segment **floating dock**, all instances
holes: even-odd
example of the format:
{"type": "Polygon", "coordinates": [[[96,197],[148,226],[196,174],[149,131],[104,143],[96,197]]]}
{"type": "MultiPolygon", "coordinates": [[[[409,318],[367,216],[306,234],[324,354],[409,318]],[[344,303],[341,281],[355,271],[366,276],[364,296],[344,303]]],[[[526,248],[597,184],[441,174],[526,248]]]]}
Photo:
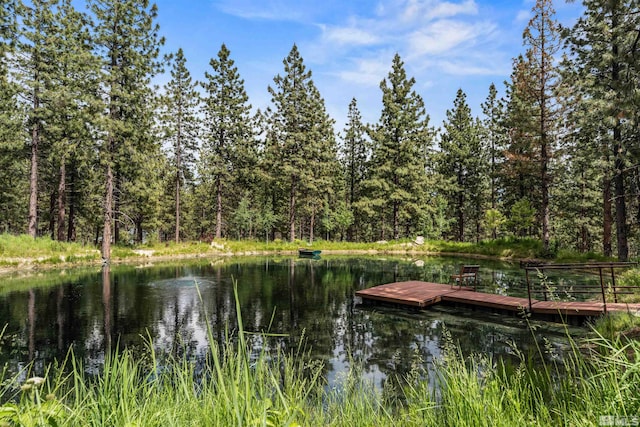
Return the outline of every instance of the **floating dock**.
{"type": "Polygon", "coordinates": [[[640,313],[640,303],[635,304],[569,301],[541,301],[533,299],[524,298],[477,292],[471,288],[454,286],[443,284],[418,281],[408,281],[385,284],[356,292],[356,296],[360,297],[365,301],[379,302],[419,308],[425,308],[441,302],[517,313],[525,311],[533,314],[548,315],[559,315],[565,317],[592,317],[601,315],[607,312],[619,311],[640,313]]]}

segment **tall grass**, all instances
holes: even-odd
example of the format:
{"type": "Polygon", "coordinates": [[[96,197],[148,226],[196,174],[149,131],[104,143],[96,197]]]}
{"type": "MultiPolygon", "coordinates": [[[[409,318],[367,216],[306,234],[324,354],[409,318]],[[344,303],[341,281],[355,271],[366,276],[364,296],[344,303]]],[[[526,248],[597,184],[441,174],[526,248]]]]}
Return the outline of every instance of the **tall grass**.
{"type": "Polygon", "coordinates": [[[99,259],[99,252],[93,248],[87,247],[77,243],[71,243],[52,240],[48,237],[40,237],[35,239],[27,235],[18,235],[0,234],[0,258],[5,258],[5,263],[9,265],[16,262],[11,259],[18,259],[33,258],[37,262],[54,264],[62,262],[70,262],[85,261],[99,259]]]}
{"type": "Polygon", "coordinates": [[[640,341],[611,339],[599,334],[583,343],[571,341],[573,348],[563,357],[558,357],[543,345],[535,360],[513,349],[519,357],[519,363],[510,365],[483,355],[463,356],[451,339],[447,340],[443,357],[437,361],[436,389],[419,362],[402,382],[399,390],[377,389],[364,380],[357,365],[338,383],[329,388],[323,378],[324,367],[318,362],[310,362],[300,347],[292,353],[265,347],[256,354],[251,349],[239,315],[239,330],[234,334],[228,333],[224,342],[218,344],[209,331],[210,349],[202,366],[193,360],[157,357],[150,338],[147,343],[148,356],[137,360],[126,350],[112,352],[106,359],[102,372],[96,376],[87,375],[83,366],[71,353],[64,363],[45,372],[43,379],[18,380],[31,375],[26,373],[10,378],[0,377],[0,425],[41,426],[47,425],[118,426],[381,426],[458,426],[599,425],[602,416],[631,422],[640,415],[640,341]]]}

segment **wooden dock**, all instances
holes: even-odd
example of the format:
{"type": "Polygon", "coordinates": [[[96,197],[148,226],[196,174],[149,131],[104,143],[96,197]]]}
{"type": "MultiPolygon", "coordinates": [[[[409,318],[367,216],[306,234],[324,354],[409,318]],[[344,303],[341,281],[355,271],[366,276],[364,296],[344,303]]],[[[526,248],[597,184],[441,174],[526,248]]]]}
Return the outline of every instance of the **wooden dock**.
{"type": "Polygon", "coordinates": [[[365,301],[375,301],[419,308],[424,308],[441,302],[450,303],[510,312],[517,312],[528,311],[533,314],[590,317],[601,315],[606,312],[619,311],[628,311],[640,313],[640,304],[612,303],[603,304],[602,302],[556,301],[539,301],[532,298],[530,307],[528,298],[506,296],[473,291],[471,288],[419,281],[409,281],[385,284],[356,292],[356,296],[360,297],[365,301]]]}

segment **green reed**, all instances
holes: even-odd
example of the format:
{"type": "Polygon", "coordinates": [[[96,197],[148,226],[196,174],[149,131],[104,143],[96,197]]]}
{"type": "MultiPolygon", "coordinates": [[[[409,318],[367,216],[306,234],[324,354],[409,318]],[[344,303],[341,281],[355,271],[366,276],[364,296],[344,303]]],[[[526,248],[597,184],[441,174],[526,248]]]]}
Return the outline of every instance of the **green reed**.
{"type": "Polygon", "coordinates": [[[453,426],[598,425],[604,415],[633,423],[640,414],[640,341],[606,337],[596,331],[591,338],[578,341],[569,338],[571,350],[562,355],[555,355],[550,345],[542,342],[534,355],[526,355],[513,346],[516,363],[507,363],[481,354],[463,355],[451,337],[445,339],[443,357],[437,360],[435,377],[429,378],[423,363],[417,359],[409,375],[380,389],[365,380],[357,363],[349,361],[351,369],[330,388],[324,379],[324,365],[310,360],[302,345],[290,352],[268,346],[265,338],[260,350],[254,351],[250,343],[252,335],[244,331],[237,298],[238,330],[228,332],[222,342],[217,342],[209,328],[209,350],[203,362],[157,355],[151,339],[146,339],[147,356],[135,358],[128,350],[116,350],[108,354],[100,374],[90,376],[72,353],[57,366],[50,366],[41,379],[26,371],[10,378],[0,369],[0,426],[213,426],[373,426],[453,426]]]}

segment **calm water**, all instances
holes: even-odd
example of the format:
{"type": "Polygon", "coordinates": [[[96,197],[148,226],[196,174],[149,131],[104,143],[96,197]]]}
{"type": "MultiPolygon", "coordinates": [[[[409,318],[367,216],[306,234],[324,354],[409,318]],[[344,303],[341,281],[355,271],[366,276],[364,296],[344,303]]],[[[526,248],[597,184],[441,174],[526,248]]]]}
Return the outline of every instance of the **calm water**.
{"type": "MultiPolygon", "coordinates": [[[[312,359],[323,361],[330,384],[347,371],[351,359],[361,363],[364,376],[380,386],[389,376],[406,373],[417,360],[431,371],[433,359],[441,356],[445,337],[448,333],[465,353],[477,352],[500,357],[513,357],[512,342],[525,352],[533,348],[534,340],[546,339],[559,355],[566,346],[566,331],[561,325],[541,322],[533,334],[521,318],[457,308],[433,307],[424,311],[362,306],[354,296],[356,290],[394,281],[423,280],[444,283],[464,263],[480,263],[483,291],[526,296],[524,272],[515,265],[456,258],[422,258],[418,260],[371,257],[325,257],[315,260],[286,257],[271,258],[237,258],[152,266],[114,267],[104,274],[96,269],[46,273],[36,277],[4,279],[0,282],[0,327],[7,325],[0,346],[0,366],[7,364],[13,372],[34,361],[36,373],[42,373],[47,363],[64,358],[72,345],[76,356],[83,359],[89,372],[98,372],[106,352],[125,347],[135,352],[145,352],[144,339],[149,335],[159,351],[199,359],[207,352],[206,319],[211,323],[214,337],[222,342],[226,330],[237,330],[234,286],[236,282],[245,330],[281,334],[263,341],[259,335],[251,336],[254,347],[278,345],[293,352],[304,341],[312,359]]],[[[571,333],[582,334],[586,329],[572,328],[571,333]]]]}

